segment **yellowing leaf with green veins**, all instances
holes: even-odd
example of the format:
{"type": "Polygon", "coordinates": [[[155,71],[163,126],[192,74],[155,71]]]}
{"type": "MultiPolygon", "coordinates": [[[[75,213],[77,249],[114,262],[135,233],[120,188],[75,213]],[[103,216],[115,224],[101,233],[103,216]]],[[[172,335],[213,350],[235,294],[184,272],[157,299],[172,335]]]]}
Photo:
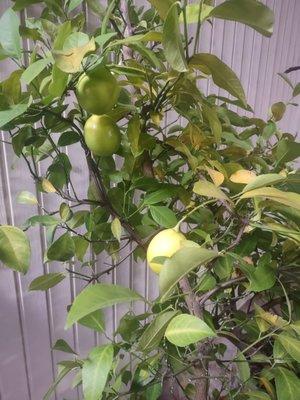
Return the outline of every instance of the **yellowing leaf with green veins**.
{"type": "Polygon", "coordinates": [[[253,198],[256,197],[261,197],[266,198],[271,200],[285,205],[300,210],[300,195],[296,193],[290,192],[285,192],[275,188],[267,187],[256,189],[242,194],[239,199],[253,198]]]}
{"type": "Polygon", "coordinates": [[[69,73],[74,73],[78,72],[82,70],[82,61],[85,56],[89,53],[95,51],[96,47],[94,37],[88,43],[82,46],[75,48],[67,50],[57,50],[53,51],[53,56],[56,64],[59,69],[64,72],[69,73]]]}
{"type": "Polygon", "coordinates": [[[122,233],[122,226],[120,220],[118,218],[114,218],[114,219],[111,224],[111,230],[114,237],[119,241],[120,241],[122,233]]]}
{"type": "Polygon", "coordinates": [[[193,189],[194,193],[195,193],[202,196],[213,198],[220,200],[225,200],[229,202],[231,202],[231,201],[225,193],[214,184],[208,181],[204,180],[199,180],[201,181],[196,182],[193,189]]]}
{"type": "Polygon", "coordinates": [[[17,197],[17,202],[21,204],[27,204],[34,205],[38,203],[38,202],[35,196],[30,192],[26,191],[23,191],[19,193],[17,197]]]}
{"type": "Polygon", "coordinates": [[[256,175],[255,172],[247,170],[242,169],[237,171],[233,174],[229,178],[231,182],[235,183],[244,184],[248,184],[252,182],[256,179],[256,175]]]}
{"type": "Polygon", "coordinates": [[[166,329],[165,336],[171,343],[179,347],[184,347],[209,337],[214,337],[217,335],[215,333],[204,321],[197,317],[189,314],[182,314],[173,318],[166,329]]]}
{"type": "Polygon", "coordinates": [[[26,273],[28,271],[31,253],[30,244],[28,239],[24,232],[20,229],[14,226],[2,225],[0,228],[0,260],[7,266],[12,269],[22,273],[26,273]]]}
{"type": "Polygon", "coordinates": [[[215,186],[221,186],[224,181],[224,175],[220,172],[208,167],[206,167],[206,169],[215,186]]]}
{"type": "Polygon", "coordinates": [[[50,193],[55,193],[56,191],[55,187],[52,184],[48,179],[43,179],[41,184],[42,186],[42,188],[45,192],[50,193]]]}

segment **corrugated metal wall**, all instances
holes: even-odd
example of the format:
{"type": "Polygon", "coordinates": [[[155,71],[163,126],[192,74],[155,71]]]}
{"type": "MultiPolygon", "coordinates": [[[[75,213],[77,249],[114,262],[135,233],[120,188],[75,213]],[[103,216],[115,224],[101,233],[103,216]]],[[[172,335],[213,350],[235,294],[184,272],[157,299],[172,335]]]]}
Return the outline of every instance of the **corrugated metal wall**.
{"type": "MultiPolygon", "coordinates": [[[[57,352],[51,352],[50,347],[58,338],[64,338],[82,355],[86,354],[90,347],[105,340],[87,329],[79,326],[65,332],[64,327],[67,306],[81,289],[81,283],[76,280],[67,280],[46,293],[27,291],[29,283],[44,271],[54,271],[62,269],[59,264],[43,265],[42,261],[45,244],[44,232],[38,228],[30,230],[32,257],[31,269],[25,277],[0,267],[0,400],[40,400],[53,379],[56,369],[56,363],[62,356],[57,352]]],[[[254,31],[241,25],[226,21],[215,21],[212,28],[208,23],[202,35],[200,50],[214,53],[220,57],[240,76],[247,94],[249,104],[253,106],[256,114],[265,117],[271,104],[276,101],[289,99],[290,89],[276,74],[291,66],[300,65],[300,44],[298,39],[300,34],[300,0],[266,0],[267,5],[275,11],[276,21],[273,38],[269,39],[263,37],[254,31]]],[[[39,210],[16,203],[16,195],[22,190],[28,190],[35,193],[35,188],[23,162],[14,155],[9,145],[5,144],[6,133],[2,131],[0,147],[0,223],[21,225],[30,215],[38,214],[39,210]]],[[[136,265],[131,259],[127,259],[106,281],[130,286],[146,296],[153,296],[156,292],[156,277],[149,272],[145,265],[136,265]]],[[[75,184],[84,195],[87,186],[88,176],[84,160],[77,157],[79,149],[73,145],[69,155],[75,166],[73,177],[75,184]]],[[[300,123],[300,110],[290,107],[281,124],[282,128],[296,134],[300,123]]],[[[120,315],[128,308],[119,306],[107,312],[108,335],[112,332],[120,315]]],[[[56,393],[56,400],[81,398],[79,393],[69,391],[66,384],[62,383],[56,393]]],[[[58,200],[54,194],[39,198],[46,209],[53,210],[58,200]]],[[[0,73],[1,80],[7,76],[14,67],[8,62],[2,63],[0,73]]],[[[0,7],[0,14],[9,6],[9,1],[1,0],[0,7]]],[[[300,73],[291,73],[291,80],[295,82],[300,81],[300,73]]],[[[99,260],[96,267],[99,271],[105,267],[104,263],[110,260],[99,260]]],[[[94,16],[89,16],[89,24],[97,24],[94,16]]],[[[39,6],[31,11],[39,16],[39,6]]],[[[207,90],[211,89],[208,83],[207,90]]]]}

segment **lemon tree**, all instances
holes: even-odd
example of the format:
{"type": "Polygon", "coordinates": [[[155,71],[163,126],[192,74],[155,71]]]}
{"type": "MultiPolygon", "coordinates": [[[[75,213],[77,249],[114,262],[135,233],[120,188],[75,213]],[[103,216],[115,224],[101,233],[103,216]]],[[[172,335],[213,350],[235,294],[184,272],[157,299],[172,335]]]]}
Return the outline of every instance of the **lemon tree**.
{"type": "Polygon", "coordinates": [[[142,8],[133,1],[109,0],[104,8],[95,1],[27,1],[13,0],[0,19],[0,60],[12,59],[16,68],[0,83],[0,127],[5,133],[5,146],[11,146],[17,158],[35,181],[38,197],[22,186],[17,200],[31,208],[32,214],[21,227],[0,226],[0,260],[9,268],[24,274],[30,268],[37,272],[29,290],[46,290],[57,285],[70,275],[83,281],[83,288],[67,311],[66,330],[76,323],[98,333],[106,344],[89,349],[88,356],[74,353],[70,344],[58,337],[52,351],[63,351],[66,358],[59,366],[57,378],[46,392],[44,399],[51,399],[57,385],[70,373],[76,372],[75,386],[82,386],[85,399],[159,399],[162,393],[177,393],[181,398],[201,400],[228,399],[298,399],[300,380],[299,352],[300,336],[300,251],[300,175],[296,168],[300,145],[292,134],[280,130],[280,122],[288,107],[293,107],[299,94],[299,85],[288,74],[280,74],[291,90],[290,101],[274,103],[264,119],[254,116],[237,74],[214,54],[198,52],[203,27],[222,19],[246,25],[268,38],[273,32],[274,14],[265,4],[255,0],[197,1],[149,0],[142,8]],[[158,288],[158,297],[147,299],[129,287],[104,283],[102,277],[113,273],[122,263],[121,251],[139,263],[148,262],[149,277],[158,288]],[[59,271],[40,275],[41,268],[30,264],[30,244],[25,231],[36,225],[43,226],[48,240],[43,262],[61,264],[59,271]],[[119,319],[113,337],[107,335],[103,310],[118,304],[128,305],[127,311],[119,319]],[[74,177],[79,159],[84,160],[89,178],[85,187],[76,185],[74,177]],[[198,85],[199,79],[213,83],[226,94],[220,97],[214,89],[206,95],[198,85]],[[41,198],[54,195],[61,200],[50,211],[39,203],[41,198]],[[39,3],[40,16],[27,18],[34,3],[39,3]],[[138,314],[132,307],[133,302],[142,303],[146,313],[138,314]],[[107,266],[97,271],[97,261],[100,256],[107,266]],[[20,26],[19,11],[23,11],[25,26],[20,26]],[[83,8],[94,17],[86,19],[83,8]]]}

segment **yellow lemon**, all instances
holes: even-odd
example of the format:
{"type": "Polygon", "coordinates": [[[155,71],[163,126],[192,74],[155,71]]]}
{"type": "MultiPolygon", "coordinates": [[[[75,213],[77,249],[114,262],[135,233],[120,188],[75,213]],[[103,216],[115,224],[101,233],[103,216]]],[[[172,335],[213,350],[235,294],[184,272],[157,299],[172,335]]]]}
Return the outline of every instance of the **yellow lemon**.
{"type": "Polygon", "coordinates": [[[162,268],[161,264],[153,262],[151,261],[156,257],[170,257],[183,247],[186,241],[185,237],[182,233],[178,232],[174,229],[165,229],[157,234],[151,241],[148,247],[147,254],[147,260],[151,269],[156,273],[160,272],[162,268]]]}

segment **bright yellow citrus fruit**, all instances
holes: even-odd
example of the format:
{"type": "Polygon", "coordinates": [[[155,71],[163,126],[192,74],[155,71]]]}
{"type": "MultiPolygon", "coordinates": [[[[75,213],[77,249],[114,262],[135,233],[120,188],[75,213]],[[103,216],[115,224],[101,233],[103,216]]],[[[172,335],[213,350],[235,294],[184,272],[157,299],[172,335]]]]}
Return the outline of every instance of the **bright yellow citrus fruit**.
{"type": "Polygon", "coordinates": [[[79,103],[83,109],[92,114],[101,115],[109,112],[117,102],[119,96],[120,90],[116,79],[106,67],[102,66],[99,66],[89,72],[82,74],[78,82],[76,90],[77,98],[79,103]]]}
{"type": "Polygon", "coordinates": [[[92,115],[86,122],[84,128],[84,136],[86,144],[93,154],[99,156],[110,156],[116,153],[120,146],[121,140],[121,136],[119,128],[116,124],[109,116],[105,115],[97,116],[99,115],[92,115]]]}
{"type": "Polygon", "coordinates": [[[158,263],[151,261],[156,257],[170,257],[183,247],[186,241],[185,237],[182,233],[178,232],[174,229],[165,229],[157,234],[151,241],[148,247],[147,254],[147,260],[151,269],[156,273],[158,273],[162,270],[162,265],[158,263]]]}

